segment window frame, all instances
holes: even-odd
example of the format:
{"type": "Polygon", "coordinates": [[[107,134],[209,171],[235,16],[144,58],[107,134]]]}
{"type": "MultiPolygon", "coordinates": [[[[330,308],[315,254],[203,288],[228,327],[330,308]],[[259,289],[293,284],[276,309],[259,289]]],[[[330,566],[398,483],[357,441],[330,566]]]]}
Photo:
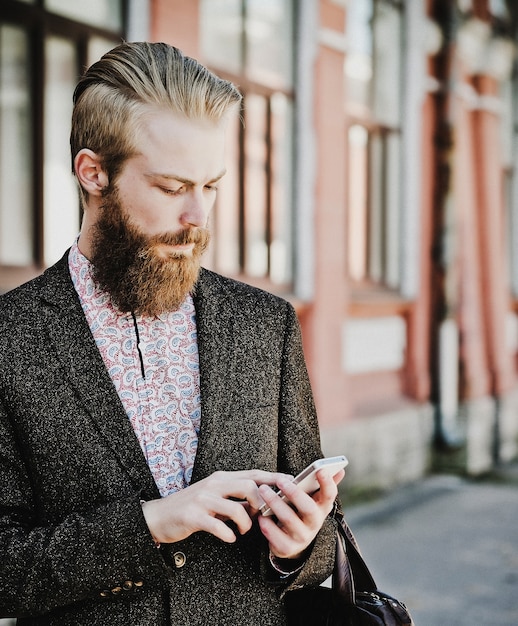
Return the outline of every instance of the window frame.
{"type": "MultiPolygon", "coordinates": [[[[2,0],[2,12],[1,23],[26,30],[29,34],[29,46],[28,55],[30,67],[31,127],[32,156],[31,160],[33,233],[32,238],[32,266],[12,266],[0,265],[0,290],[8,289],[39,273],[45,267],[44,256],[44,149],[45,43],[47,37],[60,37],[69,41],[74,45],[76,52],[78,78],[88,64],[88,43],[91,38],[100,38],[113,41],[114,46],[122,40],[127,29],[128,7],[127,0],[121,0],[121,17],[122,27],[118,32],[75,21],[66,17],[52,13],[45,9],[44,0],[37,0],[33,5],[17,0],[2,0]]],[[[80,217],[79,202],[77,209],[80,217]]]]}
{"type": "MultiPolygon", "coordinates": [[[[210,63],[210,59],[206,60],[207,65],[221,77],[238,85],[243,98],[242,120],[238,127],[237,148],[238,159],[236,197],[238,244],[236,272],[228,272],[236,278],[277,293],[285,294],[292,293],[295,279],[294,256],[295,239],[293,210],[294,186],[296,167],[294,158],[295,122],[295,90],[294,85],[297,12],[297,4],[290,1],[293,27],[290,48],[292,71],[292,84],[288,87],[275,80],[269,85],[250,78],[247,63],[246,24],[247,17],[246,0],[241,0],[241,29],[240,38],[241,70],[237,73],[210,63]],[[265,99],[264,140],[265,153],[264,162],[264,241],[266,248],[266,268],[263,276],[252,274],[247,271],[247,262],[249,247],[247,221],[247,174],[246,157],[247,129],[246,118],[247,114],[246,103],[250,97],[259,97],[265,99]],[[288,208],[290,223],[290,244],[288,252],[289,280],[281,282],[272,279],[272,245],[274,233],[274,173],[273,168],[274,156],[272,99],[278,94],[282,94],[291,104],[293,109],[290,122],[290,173],[291,181],[289,192],[292,199],[288,208]]],[[[211,264],[218,271],[218,248],[222,243],[219,236],[211,244],[211,264]]],[[[221,203],[217,201],[213,211],[213,219],[217,221],[221,203]]]]}
{"type": "MultiPolygon", "coordinates": [[[[392,169],[388,155],[392,137],[399,138],[400,163],[404,147],[402,139],[404,128],[403,110],[404,102],[402,96],[399,103],[399,123],[394,125],[376,116],[376,103],[374,99],[375,73],[366,86],[369,94],[369,100],[366,104],[353,101],[346,101],[346,152],[348,156],[346,166],[346,178],[348,206],[346,241],[348,252],[351,247],[352,229],[350,225],[353,218],[350,211],[352,185],[351,164],[351,145],[350,131],[355,127],[361,127],[365,131],[367,138],[365,145],[365,186],[362,196],[365,200],[365,209],[362,218],[362,228],[365,234],[363,249],[356,261],[348,254],[346,272],[354,295],[369,292],[378,291],[394,297],[399,293],[401,280],[401,268],[398,266],[396,278],[391,277],[390,266],[388,257],[390,253],[389,231],[390,207],[389,187],[392,169]]],[[[402,36],[405,26],[405,8],[403,3],[390,0],[372,0],[372,15],[370,23],[372,66],[375,72],[376,29],[373,21],[380,5],[387,5],[400,13],[400,31],[402,36]]],[[[400,46],[399,69],[401,80],[405,82],[405,48],[401,35],[398,41],[400,46]]],[[[398,186],[399,194],[398,209],[402,211],[402,189],[400,172],[398,175],[398,186]]],[[[401,91],[402,86],[398,83],[395,87],[401,91]]],[[[400,227],[397,236],[401,237],[400,227]]]]}

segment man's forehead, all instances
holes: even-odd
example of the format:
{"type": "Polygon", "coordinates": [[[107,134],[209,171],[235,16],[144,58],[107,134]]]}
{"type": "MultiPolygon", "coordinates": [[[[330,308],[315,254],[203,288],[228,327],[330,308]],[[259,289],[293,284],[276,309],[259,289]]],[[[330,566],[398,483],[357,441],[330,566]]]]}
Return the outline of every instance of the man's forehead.
{"type": "MultiPolygon", "coordinates": [[[[197,181],[189,177],[183,176],[180,174],[175,172],[155,171],[151,170],[144,173],[146,178],[166,181],[179,182],[188,185],[196,185],[197,181]]],[[[226,169],[223,169],[216,174],[210,176],[209,180],[204,182],[214,183],[221,179],[226,173],[226,169]]]]}

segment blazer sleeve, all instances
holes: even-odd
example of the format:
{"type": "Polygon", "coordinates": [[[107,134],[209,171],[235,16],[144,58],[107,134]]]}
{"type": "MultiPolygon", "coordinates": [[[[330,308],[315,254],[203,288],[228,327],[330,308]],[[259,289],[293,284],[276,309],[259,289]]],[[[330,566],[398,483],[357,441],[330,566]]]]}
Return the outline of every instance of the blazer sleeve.
{"type": "Polygon", "coordinates": [[[142,513],[138,494],[91,510],[86,514],[70,514],[53,526],[37,526],[38,494],[33,490],[20,445],[17,441],[4,404],[0,403],[0,616],[20,616],[42,614],[52,609],[86,599],[99,600],[124,586],[124,593],[148,593],[166,585],[166,567],[151,538],[142,513]]]}
{"type": "MultiPolygon", "coordinates": [[[[288,303],[281,374],[280,420],[279,429],[279,470],[295,475],[311,462],[323,456],[321,448],[318,421],[303,351],[300,327],[295,311],[288,303]]],[[[286,590],[322,583],[331,573],[334,563],[336,539],[335,521],[329,516],[325,521],[313,544],[308,557],[302,569],[285,583],[286,590]]]]}

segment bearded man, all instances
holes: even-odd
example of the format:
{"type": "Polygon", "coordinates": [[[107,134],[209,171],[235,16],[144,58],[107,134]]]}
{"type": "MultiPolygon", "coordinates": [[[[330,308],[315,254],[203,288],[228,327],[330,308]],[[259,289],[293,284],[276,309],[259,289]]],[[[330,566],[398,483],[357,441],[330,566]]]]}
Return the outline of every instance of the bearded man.
{"type": "Polygon", "coordinates": [[[1,297],[0,309],[0,616],[18,616],[18,625],[75,626],[255,625],[280,626],[287,623],[283,598],[290,589],[319,583],[331,573],[334,559],[334,526],[329,517],[343,471],[333,477],[323,470],[318,475],[320,490],[310,497],[288,479],[321,455],[316,417],[301,346],[300,332],[293,307],[277,297],[200,268],[200,259],[209,242],[207,223],[225,167],[224,151],[226,122],[238,109],[242,98],[234,86],[166,44],[125,43],[103,56],[81,79],[75,91],[71,139],[73,167],[81,189],[84,217],[79,236],[62,260],[35,280],[1,297]],[[275,514],[268,517],[257,514],[265,502],[275,514]],[[272,487],[279,487],[289,499],[284,502],[272,487]]]}

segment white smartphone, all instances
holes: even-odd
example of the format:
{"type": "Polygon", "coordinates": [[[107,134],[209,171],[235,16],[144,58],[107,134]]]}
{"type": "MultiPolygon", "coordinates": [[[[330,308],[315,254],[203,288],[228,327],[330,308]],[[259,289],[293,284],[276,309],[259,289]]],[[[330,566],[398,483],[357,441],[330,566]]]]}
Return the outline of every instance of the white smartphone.
{"type": "MultiPolygon", "coordinates": [[[[319,484],[315,474],[321,469],[328,468],[333,476],[348,465],[348,459],[343,455],[340,456],[328,457],[317,460],[312,463],[293,479],[293,483],[298,485],[307,493],[311,495],[319,490],[319,484]]],[[[261,515],[269,516],[273,514],[270,508],[265,503],[260,509],[261,515]]],[[[279,491],[282,499],[286,500],[286,496],[279,491]]]]}

